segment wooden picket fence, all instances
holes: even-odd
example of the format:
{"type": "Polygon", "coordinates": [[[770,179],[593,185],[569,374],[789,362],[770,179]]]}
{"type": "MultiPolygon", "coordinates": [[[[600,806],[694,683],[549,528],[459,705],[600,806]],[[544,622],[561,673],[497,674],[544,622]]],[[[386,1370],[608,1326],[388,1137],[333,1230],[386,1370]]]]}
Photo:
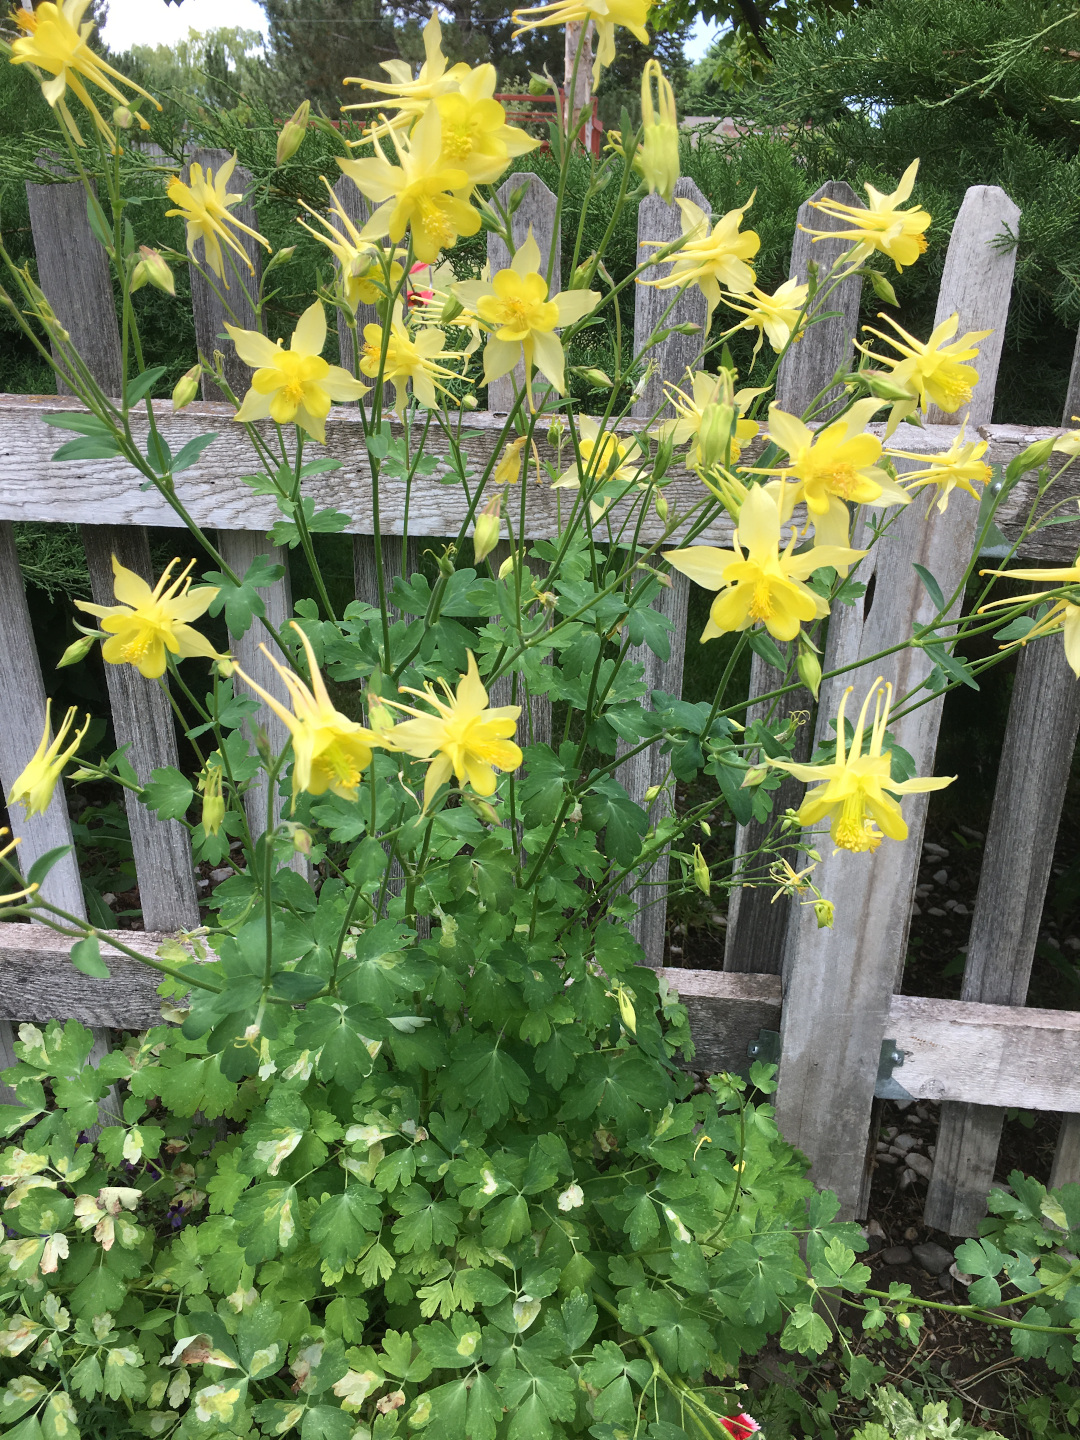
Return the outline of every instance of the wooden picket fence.
{"type": "MultiPolygon", "coordinates": [[[[785,1136],[810,1157],[815,1180],[838,1191],[846,1216],[865,1214],[877,1096],[943,1101],[941,1127],[926,1207],[927,1222],[951,1234],[972,1233],[985,1207],[1006,1106],[1064,1112],[1053,1183],[1080,1179],[1080,1014],[1024,1006],[1066,780],[1080,722],[1080,691],[1057,640],[1024,650],[1019,663],[959,1002],[898,994],[925,822],[926,796],[907,799],[911,839],[867,855],[826,855],[814,879],[837,907],[834,929],[817,931],[811,911],[771,898],[771,889],[744,889],[732,905],[724,971],[667,968],[662,974],[689,1007],[700,1069],[746,1069],[748,1053],[779,1058],[778,1118],[785,1136]]],[[[51,461],[57,433],[41,423],[44,413],[71,407],[62,396],[2,396],[0,404],[0,780],[8,788],[43,732],[45,696],[12,535],[12,521],[76,522],[82,527],[94,600],[112,600],[111,554],[149,578],[148,526],[177,526],[175,512],[119,460],[51,461]]],[[[949,595],[962,575],[976,539],[976,507],[959,495],[943,515],[912,503],[860,571],[868,593],[830,620],[826,670],[900,643],[935,613],[912,563],[926,565],[949,595]]],[[[990,441],[987,459],[1002,466],[1048,429],[990,424],[1015,258],[997,237],[1017,231],[1018,209],[999,188],[972,187],[954,225],[937,306],[938,321],[958,311],[960,331],[988,329],[968,425],[990,441]]],[[[108,950],[111,980],[90,979],[70,967],[67,944],[43,926],[0,924],[0,1061],[11,1061],[11,1022],[74,1017],[95,1028],[102,1047],[109,1028],[144,1028],[160,1019],[153,973],[108,950]]],[[[40,280],[54,310],[107,393],[119,394],[121,356],[107,257],[89,229],[84,194],[75,183],[27,185],[40,280]]],[[[266,535],[278,512],[238,478],[249,466],[246,438],[210,388],[183,414],[155,401],[158,423],[175,453],[192,436],[219,427],[220,437],[176,483],[184,504],[241,574],[258,553],[288,563],[266,535]]],[[[186,831],[176,822],[158,822],[135,802],[128,809],[146,933],[124,931],[124,940],[151,954],[165,937],[200,925],[196,885],[186,831]]],[[[328,421],[326,450],[343,468],[311,481],[310,494],[351,516],[357,597],[377,604],[369,474],[357,415],[341,406],[328,421]]],[[[383,562],[389,576],[414,567],[424,538],[457,533],[463,513],[461,494],[435,476],[414,478],[405,540],[403,486],[382,480],[383,562]]],[[[162,691],[128,667],[106,667],[115,734],[141,778],[178,758],[172,717],[162,691]]],[[[851,356],[862,280],[852,276],[835,299],[836,317],[813,327],[780,369],[779,402],[798,413],[851,356]]],[[[676,574],[655,602],[675,627],[670,660],[635,652],[648,688],[681,694],[689,584],[676,574]]],[[[554,198],[537,177],[513,174],[501,189],[529,188],[512,221],[518,244],[532,227],[544,255],[553,243],[554,198]]],[[[203,354],[225,349],[229,382],[242,393],[248,374],[220,339],[223,318],[215,295],[193,275],[196,333],[203,354]]],[[[653,416],[663,400],[662,381],[679,381],[700,347],[696,337],[675,334],[660,346],[659,368],[635,406],[639,417],[653,416]]],[[[894,731],[922,774],[933,774],[941,699],[896,722],[894,731]]],[[[21,826],[23,863],[72,840],[63,801],[21,826]]],[[[911,647],[859,675],[861,690],[880,672],[904,694],[926,675],[934,662],[911,647]]],[[[475,464],[482,466],[496,443],[511,390],[505,382],[490,389],[491,414],[471,415],[475,464]]],[[[667,759],[655,747],[628,759],[619,776],[636,802],[668,775],[667,759]]],[[[658,888],[633,926],[653,966],[664,963],[665,906],[658,888]]],[[[638,241],[672,239],[680,232],[678,209],[650,196],[639,206],[638,241]]],[[[76,915],[86,913],[73,851],[49,874],[44,894],[76,915]]],[[[925,429],[902,428],[895,443],[911,452],[946,449],[956,430],[952,419],[932,414],[925,429]]],[[[1070,563],[1077,545],[1065,525],[1041,531],[1021,553],[1051,562],[1070,563]]],[[[532,487],[526,530],[530,540],[554,534],[557,510],[550,490],[532,487]]],[[[638,286],[635,346],[653,332],[668,296],[638,286]]],[[[1016,534],[1034,493],[1029,475],[1013,491],[998,524],[1016,534]]],[[[272,684],[255,627],[235,647],[247,672],[272,684]]],[[[704,301],[696,291],[682,295],[668,324],[705,319],[704,301]]],[[[279,624],[292,612],[287,576],[269,591],[268,614],[279,624]]],[[[533,740],[550,735],[550,704],[529,696],[533,740]]],[[[835,713],[839,684],[825,684],[817,714],[819,738],[835,713]]],[[[676,512],[694,497],[698,482],[683,471],[669,493],[676,512]]],[[[796,229],[790,273],[804,279],[811,244],[796,229]]],[[[830,240],[814,247],[814,259],[827,266],[844,245],[830,240]]],[[[818,193],[858,204],[848,185],[833,182],[818,193]]],[[[364,203],[347,181],[338,193],[358,217],[364,203]]],[[[684,178],[675,191],[710,209],[708,199],[684,178]]],[[[731,527],[721,519],[701,539],[726,544],[731,527]]],[[[1066,425],[1080,395],[1078,364],[1064,410],[1066,425]]],[[[764,694],[774,682],[755,664],[752,693],[764,694]]],[[[505,246],[489,241],[492,270],[507,262],[505,246]]],[[[273,741],[284,740],[280,721],[262,715],[273,741]]],[[[822,215],[803,206],[798,220],[822,226],[822,215]]],[[[649,878],[658,887],[668,878],[665,857],[649,878]]],[[[659,538],[659,522],[647,519],[643,539],[659,538]]],[[[217,168],[223,151],[193,157],[217,168]]]]}

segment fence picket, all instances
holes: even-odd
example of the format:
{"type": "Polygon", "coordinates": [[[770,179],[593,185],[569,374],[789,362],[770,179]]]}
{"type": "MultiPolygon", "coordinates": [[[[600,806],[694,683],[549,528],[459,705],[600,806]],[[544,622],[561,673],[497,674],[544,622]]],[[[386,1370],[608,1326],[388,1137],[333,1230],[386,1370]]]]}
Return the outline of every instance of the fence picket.
{"type": "MultiPolygon", "coordinates": [[[[782,360],[777,379],[777,405],[786,412],[801,415],[841,367],[849,365],[858,322],[862,285],[862,276],[850,275],[839,284],[824,307],[840,313],[812,325],[782,360]]],[[[796,902],[792,896],[777,897],[769,885],[734,889],[729,903],[724,965],[726,971],[749,973],[780,973],[791,914],[796,902]]],[[[812,202],[827,198],[854,206],[861,203],[846,181],[829,181],[799,208],[788,277],[806,284],[811,260],[822,275],[850,248],[849,240],[812,241],[809,229],[840,230],[842,220],[812,208],[812,202]]],[[[774,796],[772,818],[766,823],[753,821],[736,829],[735,858],[758,849],[776,826],[776,817],[797,804],[802,786],[792,777],[785,777],[774,796]]],[[[751,705],[746,723],[772,715],[806,711],[812,718],[815,705],[809,691],[801,689],[784,698],[781,711],[775,702],[751,705]]],[[[756,653],[751,660],[750,697],[776,689],[781,677],[756,653]]],[[[794,759],[807,760],[812,750],[813,724],[806,724],[799,730],[794,759]]],[[[794,658],[791,645],[780,645],[791,666],[794,658]]]]}
{"type": "MultiPolygon", "coordinates": [[[[370,208],[363,194],[349,177],[342,174],[333,187],[333,192],[339,204],[351,221],[360,229],[369,217],[370,208]]],[[[353,334],[345,319],[345,311],[338,310],[338,332],[340,364],[351,373],[355,373],[355,364],[353,350],[353,334]]],[[[375,306],[362,303],[357,306],[356,321],[358,336],[362,337],[364,326],[370,323],[379,323],[379,316],[375,306]]],[[[336,226],[340,225],[331,212],[330,219],[336,226]]]]}
{"type": "MultiPolygon", "coordinates": [[[[918,795],[904,802],[910,839],[872,855],[826,854],[814,877],[824,894],[836,904],[835,928],[818,931],[813,913],[801,908],[788,932],[777,1117],[786,1139],[813,1157],[813,1179],[839,1193],[843,1214],[850,1217],[861,1209],[868,1170],[867,1142],[875,1081],[889,1005],[903,959],[926,810],[926,798],[918,795]]],[[[956,589],[975,541],[976,507],[951,505],[944,515],[934,509],[929,519],[917,500],[897,518],[885,543],[875,547],[874,587],[864,597],[861,627],[854,618],[830,635],[825,669],[854,664],[909,639],[914,626],[928,623],[936,612],[911,565],[916,558],[935,576],[947,596],[956,589]]],[[[953,229],[938,302],[937,321],[958,311],[961,329],[1004,329],[1016,254],[995,248],[995,238],[1018,221],[1019,210],[998,187],[971,187],[953,229]]],[[[942,705],[940,699],[909,714],[891,726],[897,742],[913,756],[918,775],[932,774],[942,705]]],[[[892,680],[897,695],[910,693],[928,675],[931,664],[923,649],[908,647],[855,677],[860,700],[876,674],[892,680]]],[[[972,400],[973,422],[990,417],[1000,348],[989,347],[980,362],[981,381],[972,400]]],[[[818,738],[827,737],[838,685],[822,686],[818,738]]]]}
{"type": "MultiPolygon", "coordinates": [[[[1080,723],[1080,686],[1068,665],[1062,644],[1056,640],[1024,648],[1018,663],[972,923],[961,999],[1017,1006],[1025,1003],[1060,817],[1080,723]]],[[[937,1150],[926,1202],[925,1222],[952,1235],[973,1234],[985,1212],[1005,1111],[994,1107],[945,1103],[942,1108],[937,1150]]]]}
{"type": "MultiPolygon", "coordinates": [[[[527,193],[511,218],[510,226],[515,248],[524,243],[531,228],[540,252],[540,272],[546,274],[554,243],[554,258],[548,292],[555,296],[561,289],[561,250],[554,233],[557,204],[556,197],[538,176],[515,171],[496,191],[498,203],[507,208],[516,190],[527,187],[527,193]]],[[[515,386],[520,390],[525,384],[524,366],[520,361],[514,371],[488,386],[488,409],[493,412],[508,412],[513,404],[515,386]]],[[[512,258],[504,240],[489,232],[487,252],[491,276],[510,266],[512,258]]],[[[547,389],[546,382],[534,382],[534,390],[547,389]]]]}

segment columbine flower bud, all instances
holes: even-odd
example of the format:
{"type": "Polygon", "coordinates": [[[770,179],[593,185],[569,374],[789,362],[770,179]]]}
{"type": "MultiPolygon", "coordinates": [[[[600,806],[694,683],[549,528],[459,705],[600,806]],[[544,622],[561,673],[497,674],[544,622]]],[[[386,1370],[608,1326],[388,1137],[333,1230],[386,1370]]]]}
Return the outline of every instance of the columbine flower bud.
{"type": "Polygon", "coordinates": [[[648,788],[643,797],[646,804],[650,805],[654,802],[661,792],[663,786],[655,785],[648,788]]]}
{"type": "Polygon", "coordinates": [[[505,580],[513,574],[516,564],[520,561],[521,557],[524,552],[514,552],[503,561],[498,570],[498,579],[505,580]]]}
{"type": "Polygon", "coordinates": [[[768,767],[763,765],[749,767],[747,770],[740,788],[752,788],[762,783],[768,773],[768,767]]]}
{"type": "Polygon", "coordinates": [[[594,388],[611,389],[612,382],[605,372],[595,367],[583,368],[579,373],[594,388]]]}
{"type": "Polygon", "coordinates": [[[140,259],[133,269],[129,288],[133,293],[147,283],[175,298],[175,287],[173,274],[161,253],[150,247],[140,245],[140,259]]]}
{"type": "Polygon", "coordinates": [[[871,369],[857,371],[857,377],[867,388],[870,394],[883,400],[898,401],[911,400],[912,392],[894,380],[890,372],[884,372],[871,369]]]}
{"type": "Polygon", "coordinates": [[[815,648],[802,631],[799,633],[799,649],[796,664],[797,672],[803,684],[817,700],[822,677],[822,669],[815,648]]]}
{"type": "Polygon", "coordinates": [[[199,781],[199,788],[203,796],[201,820],[204,832],[209,835],[218,835],[225,817],[226,806],[222,791],[223,772],[219,765],[209,763],[199,781]]]}
{"type": "Polygon", "coordinates": [[[1023,450],[1009,465],[1009,471],[1019,474],[1038,469],[1049,462],[1056,443],[1055,439],[1049,438],[1034,442],[1023,450]]]}
{"type": "Polygon", "coordinates": [[[680,173],[677,116],[673,89],[665,77],[657,60],[651,58],[644,67],[642,78],[642,111],[644,130],[638,165],[650,193],[659,193],[667,204],[672,204],[674,187],[680,173]],[[656,81],[656,101],[654,106],[652,82],[656,81]]]}
{"type": "Polygon", "coordinates": [[[478,401],[476,396],[470,393],[462,397],[459,403],[460,408],[470,411],[475,411],[478,407],[478,401]]]}
{"type": "Polygon", "coordinates": [[[489,504],[481,515],[476,520],[473,534],[474,558],[477,563],[482,562],[498,543],[500,537],[501,521],[501,495],[497,495],[489,504]]]}
{"type": "Polygon", "coordinates": [[[669,515],[669,506],[667,500],[661,492],[657,492],[654,497],[654,507],[658,516],[662,523],[666,525],[669,515]]]}
{"type": "Polygon", "coordinates": [[[83,635],[66,648],[57,665],[57,670],[77,663],[83,659],[92,647],[101,632],[97,632],[83,635]]]}
{"type": "Polygon", "coordinates": [[[694,881],[697,886],[706,897],[710,895],[711,881],[709,866],[702,853],[700,845],[695,845],[693,855],[693,873],[694,881]]]}
{"type": "Polygon", "coordinates": [[[557,416],[550,424],[547,433],[547,441],[552,447],[557,448],[561,443],[567,432],[566,422],[561,418],[557,416]]]}
{"type": "Polygon", "coordinates": [[[134,118],[132,110],[127,105],[119,105],[113,111],[113,123],[118,129],[125,130],[130,129],[134,118]]]}
{"type": "Polygon", "coordinates": [[[506,446],[492,474],[492,483],[499,485],[518,483],[521,477],[522,459],[522,450],[528,437],[520,436],[506,446]]]}
{"type": "Polygon", "coordinates": [[[702,468],[711,469],[724,463],[735,423],[735,412],[733,406],[719,403],[710,403],[704,407],[698,433],[698,463],[702,468]]]}
{"type": "Polygon", "coordinates": [[[310,101],[305,99],[282,128],[277,140],[276,161],[278,166],[285,164],[299,149],[305,137],[310,110],[310,101]]]}
{"type": "Polygon", "coordinates": [[[671,333],[689,336],[693,336],[701,333],[703,327],[697,323],[691,322],[684,322],[671,327],[671,333]]]}
{"type": "Polygon", "coordinates": [[[201,365],[197,364],[182,376],[174,388],[172,395],[172,401],[174,410],[178,411],[183,409],[195,399],[199,391],[199,379],[201,375],[201,365]]]}
{"type": "Polygon", "coordinates": [[[833,903],[826,899],[820,897],[813,906],[818,928],[831,928],[834,922],[835,910],[833,903]]]}

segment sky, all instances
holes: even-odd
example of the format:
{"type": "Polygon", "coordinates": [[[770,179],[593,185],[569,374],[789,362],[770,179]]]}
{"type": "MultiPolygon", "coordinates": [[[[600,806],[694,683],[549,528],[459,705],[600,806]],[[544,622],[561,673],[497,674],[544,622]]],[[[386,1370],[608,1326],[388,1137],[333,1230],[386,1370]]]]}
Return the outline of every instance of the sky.
{"type": "MultiPolygon", "coordinates": [[[[219,27],[241,27],[266,33],[267,25],[265,14],[257,0],[185,0],[179,5],[167,5],[164,0],[109,0],[108,17],[102,34],[113,51],[123,51],[134,45],[172,44],[185,38],[190,28],[203,31],[219,27]]],[[[695,24],[685,51],[690,60],[696,60],[704,54],[718,27],[698,19],[695,24]]]]}

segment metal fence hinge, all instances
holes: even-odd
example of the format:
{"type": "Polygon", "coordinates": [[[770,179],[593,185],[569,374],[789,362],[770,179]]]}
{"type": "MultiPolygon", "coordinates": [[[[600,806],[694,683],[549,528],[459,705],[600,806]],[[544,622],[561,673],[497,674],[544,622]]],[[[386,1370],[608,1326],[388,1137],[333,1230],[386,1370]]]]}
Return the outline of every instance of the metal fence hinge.
{"type": "Polygon", "coordinates": [[[747,1047],[747,1056],[752,1061],[758,1061],[765,1064],[778,1064],[780,1057],[780,1032],[763,1028],[759,1032],[757,1040],[751,1042],[747,1047]]]}
{"type": "Polygon", "coordinates": [[[899,1100],[912,1100],[913,1098],[894,1077],[893,1070],[903,1065],[906,1053],[899,1049],[894,1039],[885,1039],[882,1043],[874,1093],[876,1098],[899,1100]]]}

